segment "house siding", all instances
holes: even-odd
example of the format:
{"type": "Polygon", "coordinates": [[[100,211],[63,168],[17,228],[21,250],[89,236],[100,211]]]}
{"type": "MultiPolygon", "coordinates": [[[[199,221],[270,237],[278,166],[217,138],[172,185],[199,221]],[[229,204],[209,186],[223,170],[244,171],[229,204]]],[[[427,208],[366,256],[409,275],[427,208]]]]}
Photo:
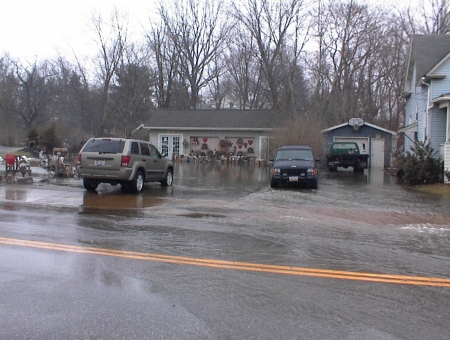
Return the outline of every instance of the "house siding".
{"type": "Polygon", "coordinates": [[[152,130],[148,135],[149,142],[157,147],[159,151],[162,151],[162,147],[160,139],[161,135],[170,136],[181,136],[180,147],[180,154],[190,154],[192,151],[196,155],[203,152],[207,155],[211,154],[215,150],[219,153],[224,152],[216,144],[220,142],[220,140],[227,140],[233,143],[231,147],[226,149],[226,153],[232,152],[235,153],[240,151],[249,156],[258,157],[260,154],[260,147],[259,142],[261,137],[267,136],[268,132],[248,131],[238,131],[226,130],[218,132],[214,131],[184,130],[156,130],[152,130]],[[199,140],[200,145],[193,145],[191,141],[195,138],[199,140]],[[243,139],[244,145],[239,146],[236,142],[239,139],[243,139]],[[202,143],[207,144],[208,148],[203,150],[201,147],[202,143]],[[201,140],[206,137],[209,140],[205,143],[201,140]],[[186,148],[182,143],[186,140],[187,144],[186,148]],[[250,139],[252,144],[247,144],[250,139]],[[250,147],[254,152],[249,152],[250,147]]]}
{"type": "MultiPolygon", "coordinates": [[[[444,147],[444,170],[446,171],[450,171],[450,143],[446,143],[444,147]]],[[[446,183],[450,183],[450,180],[445,176],[444,175],[444,179],[446,183]]]]}
{"type": "MultiPolygon", "coordinates": [[[[445,78],[441,79],[433,79],[431,82],[432,89],[432,93],[431,95],[433,99],[438,97],[443,94],[450,93],[450,77],[446,76],[445,78]]],[[[433,73],[436,75],[450,75],[450,59],[448,59],[440,65],[433,73]]]]}
{"type": "Polygon", "coordinates": [[[427,121],[426,114],[427,116],[428,96],[428,87],[423,85],[416,87],[415,105],[417,105],[418,117],[418,140],[423,142],[427,133],[427,121]]]}
{"type": "Polygon", "coordinates": [[[415,132],[413,131],[409,131],[405,132],[405,134],[406,136],[404,140],[404,151],[406,156],[406,152],[410,152],[413,147],[414,147],[415,141],[415,132]]]}
{"type": "MultiPolygon", "coordinates": [[[[447,109],[439,109],[437,104],[432,109],[432,115],[430,123],[430,128],[432,132],[430,135],[430,145],[437,152],[437,156],[444,158],[444,154],[441,152],[442,148],[441,147],[446,141],[447,109]]],[[[432,79],[431,84],[431,95],[432,99],[436,99],[442,95],[450,93],[450,77],[447,76],[442,79],[432,79]]],[[[438,67],[433,71],[433,74],[438,75],[450,75],[450,59],[447,59],[438,67]]]]}
{"type": "MultiPolygon", "coordinates": [[[[407,126],[417,121],[417,141],[424,141],[426,132],[425,133],[426,118],[428,95],[428,88],[425,86],[414,86],[414,91],[407,100],[405,106],[405,115],[407,126]]],[[[404,141],[404,153],[409,152],[414,145],[416,138],[414,130],[406,132],[406,137],[404,141]]]]}
{"type": "Polygon", "coordinates": [[[409,138],[413,137],[415,127],[412,123],[416,111],[418,115],[417,124],[417,140],[421,142],[429,141],[437,156],[441,156],[444,160],[447,168],[450,163],[450,159],[448,135],[449,116],[446,99],[446,95],[450,95],[450,35],[433,34],[431,35],[414,35],[410,47],[410,52],[407,63],[404,92],[406,96],[405,109],[405,126],[400,130],[405,132],[404,147],[405,152],[409,151],[413,142],[409,138]],[[426,85],[420,80],[426,80],[426,85]]]}
{"type": "Polygon", "coordinates": [[[430,111],[430,136],[429,134],[430,146],[435,150],[435,156],[437,157],[444,156],[440,154],[441,145],[445,143],[446,139],[446,121],[447,119],[445,111],[435,108],[430,111]]]}

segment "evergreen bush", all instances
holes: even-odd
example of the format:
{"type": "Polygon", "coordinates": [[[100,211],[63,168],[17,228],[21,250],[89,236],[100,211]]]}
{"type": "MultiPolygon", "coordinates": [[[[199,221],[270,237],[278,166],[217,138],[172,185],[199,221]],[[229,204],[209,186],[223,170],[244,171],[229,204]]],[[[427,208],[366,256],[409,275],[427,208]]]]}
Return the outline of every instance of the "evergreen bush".
{"type": "Polygon", "coordinates": [[[436,154],[429,144],[428,142],[421,142],[417,141],[413,147],[411,147],[411,151],[407,151],[403,159],[404,164],[401,178],[405,183],[414,185],[417,184],[431,184],[441,182],[443,182],[444,164],[440,157],[436,158],[436,154]]]}

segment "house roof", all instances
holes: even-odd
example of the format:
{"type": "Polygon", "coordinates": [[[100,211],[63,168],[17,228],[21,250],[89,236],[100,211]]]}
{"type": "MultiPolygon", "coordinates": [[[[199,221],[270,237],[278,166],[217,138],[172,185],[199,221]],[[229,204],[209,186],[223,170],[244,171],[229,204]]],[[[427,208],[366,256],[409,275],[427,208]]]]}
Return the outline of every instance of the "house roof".
{"type": "MultiPolygon", "coordinates": [[[[392,135],[395,136],[396,134],[396,132],[389,130],[386,129],[366,122],[364,122],[363,125],[379,130],[392,135]]],[[[350,125],[349,122],[347,122],[342,124],[341,124],[325,129],[324,128],[321,132],[322,134],[325,133],[350,125]]]]}
{"type": "Polygon", "coordinates": [[[270,110],[230,110],[226,109],[222,110],[169,110],[157,109],[151,111],[146,122],[139,127],[148,130],[164,130],[168,129],[175,130],[246,130],[269,131],[281,124],[289,118],[286,114],[280,111],[270,110]]]}
{"type": "Polygon", "coordinates": [[[436,34],[429,35],[413,35],[408,59],[405,86],[405,90],[410,91],[411,84],[408,83],[408,79],[416,84],[418,84],[422,77],[427,76],[433,76],[429,73],[435,68],[435,66],[450,56],[450,35],[436,34]],[[416,70],[415,79],[411,79],[414,64],[416,70]]]}

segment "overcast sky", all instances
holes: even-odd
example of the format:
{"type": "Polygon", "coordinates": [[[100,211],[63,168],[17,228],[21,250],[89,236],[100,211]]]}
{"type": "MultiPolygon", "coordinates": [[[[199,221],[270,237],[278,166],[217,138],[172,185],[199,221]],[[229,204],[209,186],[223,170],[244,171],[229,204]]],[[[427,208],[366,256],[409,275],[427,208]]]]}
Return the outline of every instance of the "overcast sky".
{"type": "Polygon", "coordinates": [[[91,14],[95,11],[108,18],[116,6],[120,13],[128,13],[129,22],[135,24],[134,30],[141,32],[141,24],[148,26],[149,15],[157,12],[157,0],[17,0],[2,1],[0,20],[0,54],[9,53],[12,58],[30,62],[55,57],[59,51],[66,56],[73,49],[79,54],[86,54],[93,49],[92,44],[93,31],[89,27],[91,14]]]}
{"type": "MultiPolygon", "coordinates": [[[[80,58],[98,51],[93,45],[93,31],[89,27],[93,11],[99,13],[107,20],[116,7],[122,15],[126,13],[133,32],[132,40],[141,40],[142,26],[148,27],[149,17],[157,12],[158,0],[15,0],[2,1],[0,19],[0,56],[8,52],[13,59],[31,62],[54,58],[59,53],[70,59],[74,56],[71,51],[74,50],[80,58]]],[[[409,4],[420,0],[396,0],[401,3],[405,1],[409,4]]],[[[375,4],[385,2],[385,0],[368,0],[375,4]]]]}

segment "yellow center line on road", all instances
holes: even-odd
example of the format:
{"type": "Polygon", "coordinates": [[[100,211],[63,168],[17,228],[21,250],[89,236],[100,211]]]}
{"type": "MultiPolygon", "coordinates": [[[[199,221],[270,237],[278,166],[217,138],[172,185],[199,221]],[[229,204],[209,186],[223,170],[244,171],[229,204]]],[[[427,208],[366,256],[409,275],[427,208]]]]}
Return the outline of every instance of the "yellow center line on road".
{"type": "Polygon", "coordinates": [[[413,276],[381,274],[360,272],[355,272],[309,268],[241,262],[196,258],[137,252],[105,249],[99,248],[74,246],[62,244],[7,238],[0,238],[0,244],[27,247],[50,250],[107,256],[131,259],[198,266],[258,272],[301,276],[329,278],[362,281],[390,283],[427,286],[444,287],[450,287],[450,278],[444,278],[413,276]]]}

